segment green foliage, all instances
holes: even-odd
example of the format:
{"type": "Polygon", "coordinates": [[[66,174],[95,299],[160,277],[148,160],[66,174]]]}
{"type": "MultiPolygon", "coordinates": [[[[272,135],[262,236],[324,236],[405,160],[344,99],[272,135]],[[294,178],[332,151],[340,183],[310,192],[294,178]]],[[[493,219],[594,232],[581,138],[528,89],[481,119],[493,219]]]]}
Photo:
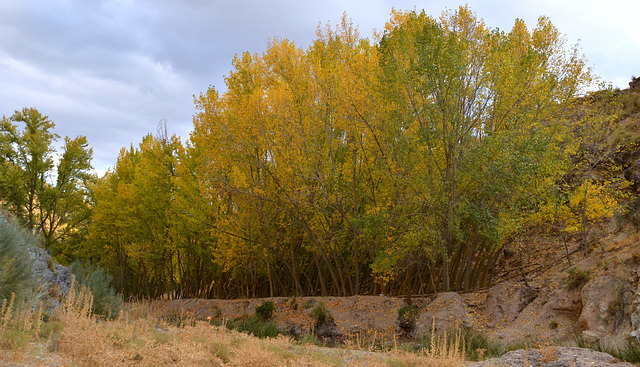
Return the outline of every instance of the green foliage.
{"type": "Polygon", "coordinates": [[[57,339],[59,335],[65,327],[65,324],[62,322],[57,320],[53,321],[42,322],[40,326],[39,333],[39,337],[46,340],[51,338],[52,339],[57,339]]]}
{"type": "Polygon", "coordinates": [[[407,305],[405,306],[404,306],[398,310],[398,320],[401,321],[412,319],[414,319],[418,317],[420,309],[418,306],[414,305],[407,305]]]}
{"type": "Polygon", "coordinates": [[[76,261],[70,265],[71,272],[75,275],[76,283],[79,288],[85,287],[89,290],[93,297],[93,313],[104,316],[108,318],[114,318],[118,316],[122,306],[122,296],[118,294],[112,284],[113,278],[105,272],[105,270],[88,262],[76,261]]]}
{"type": "Polygon", "coordinates": [[[590,279],[592,273],[588,269],[584,269],[574,266],[566,270],[569,275],[568,279],[564,282],[569,290],[581,289],[590,279]]]}
{"type": "Polygon", "coordinates": [[[318,346],[320,346],[324,344],[318,339],[316,335],[310,333],[306,333],[296,341],[301,344],[312,344],[318,346]]]}
{"type": "Polygon", "coordinates": [[[34,108],[26,108],[16,112],[9,118],[3,117],[0,123],[0,201],[5,202],[9,209],[29,230],[42,234],[46,248],[55,245],[62,246],[65,241],[76,235],[78,230],[85,226],[88,219],[86,183],[93,178],[90,174],[92,153],[85,136],[79,136],[73,139],[65,137],[62,152],[57,158],[58,163],[55,167],[54,144],[60,137],[54,132],[55,123],[34,108]],[[55,173],[56,182],[48,180],[55,173]],[[24,123],[24,129],[19,128],[24,123]]]}
{"type": "Polygon", "coordinates": [[[297,310],[299,305],[297,301],[297,299],[294,295],[294,297],[292,297],[289,303],[290,308],[293,310],[297,310]]]}
{"type": "Polygon", "coordinates": [[[216,305],[214,315],[215,318],[219,318],[222,314],[222,310],[218,307],[216,305]]]}
{"type": "Polygon", "coordinates": [[[398,294],[409,291],[469,290],[488,285],[501,248],[533,226],[563,221],[571,234],[612,217],[618,198],[608,194],[622,186],[577,172],[565,174],[574,161],[594,163],[605,142],[593,132],[610,130],[612,118],[598,116],[596,104],[574,105],[574,99],[593,79],[577,47],[568,47],[561,33],[543,16],[533,28],[518,19],[508,32],[490,28],[465,5],[437,17],[418,11],[394,11],[378,43],[361,37],[346,16],[338,26],[322,28],[307,51],[286,40],[271,42],[262,54],[245,53],[234,58],[224,94],[210,88],[197,96],[193,133],[186,145],[161,126],[158,136],[146,135],[138,145],[122,150],[115,167],[92,186],[93,220],[80,251],[100,260],[124,294],[149,297],[171,296],[224,298],[302,295],[398,294]],[[567,111],[575,111],[576,121],[568,122],[567,111]],[[571,203],[563,210],[554,210],[564,203],[571,203]]]}
{"type": "Polygon", "coordinates": [[[14,294],[16,304],[21,305],[34,295],[35,288],[36,284],[34,279],[30,256],[27,249],[36,247],[37,239],[4,217],[0,211],[0,301],[5,300],[8,302],[12,294],[14,294]]]}
{"type": "Polygon", "coordinates": [[[420,309],[418,306],[412,305],[406,305],[399,309],[398,310],[398,322],[400,327],[404,332],[409,333],[413,332],[415,328],[416,320],[418,318],[420,309]]]}
{"type": "MultiPolygon", "coordinates": [[[[173,311],[163,317],[163,321],[170,325],[180,328],[183,328],[187,326],[194,326],[196,322],[195,318],[191,314],[184,312],[179,312],[173,311]]],[[[219,320],[212,319],[209,324],[218,326],[222,324],[219,320]]]]}
{"type": "Polygon", "coordinates": [[[310,316],[316,320],[315,327],[319,328],[329,322],[333,321],[333,317],[322,301],[311,311],[310,316]]]}
{"type": "Polygon", "coordinates": [[[260,338],[273,338],[283,333],[282,332],[276,323],[255,315],[254,317],[246,316],[228,321],[226,324],[227,329],[232,330],[236,330],[240,332],[245,332],[260,338]]]}
{"type": "Polygon", "coordinates": [[[258,317],[264,320],[269,320],[272,318],[275,307],[273,302],[271,301],[263,301],[261,305],[256,308],[255,312],[257,317],[258,317]]]}

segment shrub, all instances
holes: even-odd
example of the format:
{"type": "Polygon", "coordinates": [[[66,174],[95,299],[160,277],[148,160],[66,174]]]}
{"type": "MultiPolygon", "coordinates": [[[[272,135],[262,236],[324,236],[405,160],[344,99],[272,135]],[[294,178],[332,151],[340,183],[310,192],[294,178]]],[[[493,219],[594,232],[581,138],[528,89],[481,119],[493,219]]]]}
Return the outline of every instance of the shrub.
{"type": "Polygon", "coordinates": [[[255,312],[257,317],[258,317],[264,320],[269,320],[272,318],[275,307],[273,302],[271,301],[263,301],[261,305],[256,308],[255,312]]]}
{"type": "Polygon", "coordinates": [[[418,317],[420,308],[417,306],[413,305],[413,306],[408,305],[403,307],[398,310],[398,321],[402,321],[410,319],[414,319],[418,317]]]}
{"type": "Polygon", "coordinates": [[[122,299],[121,295],[117,294],[115,289],[112,285],[112,277],[106,273],[106,271],[100,267],[87,262],[76,261],[70,265],[71,271],[75,276],[78,289],[85,287],[90,291],[93,297],[93,314],[100,315],[110,318],[115,318],[119,313],[122,307],[122,299]]]}
{"type": "Polygon", "coordinates": [[[419,306],[414,306],[408,305],[403,307],[398,310],[398,323],[400,328],[406,332],[409,333],[413,332],[415,328],[416,320],[419,314],[419,306]]]}
{"type": "Polygon", "coordinates": [[[480,361],[489,358],[494,358],[499,357],[512,350],[522,349],[526,346],[514,345],[506,345],[496,341],[492,341],[482,334],[475,330],[470,328],[456,331],[451,329],[445,336],[438,336],[433,333],[427,336],[418,344],[414,345],[414,352],[426,351],[429,354],[434,354],[440,349],[457,351],[463,353],[466,360],[480,361]]]}
{"type": "Polygon", "coordinates": [[[257,315],[252,317],[248,316],[241,317],[227,322],[226,325],[227,329],[232,330],[236,330],[240,332],[245,332],[253,335],[259,338],[265,338],[267,337],[272,338],[276,337],[282,333],[276,323],[263,319],[257,315]]]}
{"type": "Polygon", "coordinates": [[[297,310],[299,305],[298,306],[297,300],[298,299],[294,296],[290,301],[289,305],[292,310],[297,310]]]}
{"type": "Polygon", "coordinates": [[[333,321],[333,318],[329,311],[325,307],[324,303],[320,302],[313,310],[309,315],[315,319],[316,319],[316,328],[319,328],[331,321],[333,321]]]}
{"type": "Polygon", "coordinates": [[[590,274],[589,270],[583,269],[576,267],[572,267],[567,270],[569,277],[567,281],[566,280],[567,288],[570,290],[576,289],[580,289],[588,282],[590,278],[590,274]]]}
{"type": "Polygon", "coordinates": [[[234,354],[232,350],[229,345],[223,343],[217,342],[211,343],[211,353],[218,358],[222,360],[223,364],[228,364],[231,360],[231,358],[234,354]]]}
{"type": "Polygon", "coordinates": [[[33,274],[33,270],[30,257],[28,250],[36,246],[37,240],[33,235],[29,234],[8,220],[4,218],[0,211],[0,303],[3,299],[8,301],[12,293],[15,294],[15,304],[21,305],[34,295],[36,283],[33,274]]]}

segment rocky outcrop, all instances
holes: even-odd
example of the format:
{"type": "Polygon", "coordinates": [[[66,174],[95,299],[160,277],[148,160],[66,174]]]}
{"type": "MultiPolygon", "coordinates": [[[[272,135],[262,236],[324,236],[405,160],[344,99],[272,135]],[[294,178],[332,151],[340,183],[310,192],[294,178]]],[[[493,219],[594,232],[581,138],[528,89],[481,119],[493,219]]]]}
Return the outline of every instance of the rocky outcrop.
{"type": "Polygon", "coordinates": [[[45,311],[51,314],[55,313],[55,311],[60,305],[60,301],[68,292],[71,286],[72,280],[72,274],[69,268],[59,264],[53,264],[51,257],[45,250],[39,247],[33,247],[28,251],[32,261],[33,271],[38,287],[38,293],[44,296],[40,299],[43,301],[45,311]]]}
{"type": "Polygon", "coordinates": [[[629,89],[640,89],[640,77],[632,77],[632,81],[630,82],[629,83],[629,89]]]}
{"type": "Polygon", "coordinates": [[[509,323],[513,322],[524,308],[537,298],[538,294],[537,290],[524,283],[505,282],[497,285],[491,288],[488,293],[486,303],[487,318],[489,327],[497,327],[505,323],[509,323]]]}
{"type": "Polygon", "coordinates": [[[443,332],[446,330],[456,329],[460,327],[471,327],[471,320],[466,312],[465,303],[460,294],[453,292],[438,293],[436,298],[424,307],[421,311],[416,323],[417,336],[426,335],[430,335],[434,327],[436,332],[443,332]]]}
{"type": "Polygon", "coordinates": [[[583,308],[578,321],[578,327],[583,330],[583,336],[589,341],[598,341],[605,338],[610,340],[615,333],[619,337],[623,338],[628,335],[630,328],[630,324],[626,307],[630,302],[630,289],[629,285],[621,280],[610,275],[607,275],[590,280],[581,290],[581,296],[583,308]]]}
{"type": "Polygon", "coordinates": [[[500,358],[479,362],[471,365],[470,367],[526,367],[590,367],[594,366],[607,367],[633,367],[634,365],[630,363],[620,361],[608,354],[588,349],[573,347],[550,347],[542,349],[534,349],[518,350],[507,353],[500,358]]]}

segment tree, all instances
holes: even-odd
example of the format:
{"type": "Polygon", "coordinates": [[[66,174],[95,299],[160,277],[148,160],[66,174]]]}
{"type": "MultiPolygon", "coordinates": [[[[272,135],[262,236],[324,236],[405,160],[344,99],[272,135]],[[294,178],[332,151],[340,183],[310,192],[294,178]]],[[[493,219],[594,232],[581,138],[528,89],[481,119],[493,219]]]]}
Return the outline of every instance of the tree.
{"type": "MultiPolygon", "coordinates": [[[[511,162],[517,165],[520,177],[536,178],[530,184],[549,182],[536,169],[545,165],[533,164],[538,160],[526,150],[535,141],[547,144],[541,151],[551,151],[553,126],[547,122],[556,119],[563,108],[590,79],[589,72],[575,48],[567,51],[561,36],[546,18],[541,18],[536,29],[529,33],[521,20],[517,20],[511,33],[488,29],[467,7],[445,13],[439,20],[418,12],[395,13],[380,43],[380,57],[387,97],[396,109],[395,117],[403,122],[404,133],[411,136],[420,161],[415,163],[415,188],[427,215],[435,217],[435,221],[425,219],[425,225],[439,235],[431,246],[442,267],[442,290],[453,288],[451,271],[454,267],[460,275],[462,267],[452,262],[478,243],[471,237],[473,232],[484,235],[487,245],[501,245],[508,237],[509,231],[490,237],[485,236],[503,226],[505,208],[499,202],[514,204],[513,200],[500,200],[503,194],[527,192],[527,181],[522,190],[498,190],[494,184],[508,178],[515,167],[504,170],[493,164],[511,162]],[[515,154],[522,158],[517,161],[508,158],[515,154]],[[481,195],[493,192],[488,198],[481,195]],[[499,175],[490,178],[487,173],[499,175]]],[[[476,258],[472,250],[468,258],[476,258]]],[[[535,211],[535,202],[528,207],[535,211]]],[[[554,159],[551,154],[542,158],[554,159]]],[[[529,196],[520,199],[535,199],[529,196]]]]}
{"type": "Polygon", "coordinates": [[[54,144],[60,137],[52,131],[55,127],[55,123],[34,108],[26,108],[15,112],[9,119],[3,116],[0,128],[0,198],[14,215],[32,232],[42,234],[46,246],[50,247],[65,240],[88,220],[86,184],[92,179],[91,170],[92,149],[88,145],[86,137],[80,135],[74,139],[66,138],[56,167],[54,157],[55,149],[54,144]],[[23,130],[19,129],[18,123],[24,124],[23,130]]]}
{"type": "Polygon", "coordinates": [[[531,33],[519,19],[509,33],[490,29],[465,6],[436,18],[415,12],[395,12],[379,42],[362,38],[345,16],[337,27],[319,28],[316,39],[306,51],[287,40],[274,40],[263,54],[244,53],[235,57],[222,94],[212,88],[197,96],[193,132],[185,146],[163,134],[145,137],[139,147],[123,150],[115,167],[93,187],[97,205],[87,247],[107,269],[119,272],[119,285],[134,295],[245,297],[292,295],[406,294],[487,286],[501,249],[519,237],[553,198],[549,193],[568,167],[562,144],[568,131],[561,119],[568,103],[589,81],[589,72],[576,50],[566,48],[560,35],[545,17],[531,33]]]}

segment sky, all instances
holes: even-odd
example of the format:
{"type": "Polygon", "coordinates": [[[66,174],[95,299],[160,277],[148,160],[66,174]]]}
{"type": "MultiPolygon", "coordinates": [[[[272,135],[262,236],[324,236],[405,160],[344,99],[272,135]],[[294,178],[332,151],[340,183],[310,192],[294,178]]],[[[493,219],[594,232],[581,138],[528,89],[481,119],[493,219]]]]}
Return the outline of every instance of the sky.
{"type": "Polygon", "coordinates": [[[411,1],[363,0],[344,1],[271,0],[0,0],[0,115],[8,116],[25,107],[34,107],[54,121],[60,137],[85,135],[94,150],[93,166],[100,176],[115,164],[120,148],[138,144],[147,133],[155,133],[160,121],[165,120],[170,134],[176,134],[186,141],[192,128],[195,108],[192,98],[212,86],[221,91],[225,90],[224,77],[230,73],[233,56],[246,51],[262,53],[272,39],[288,39],[305,49],[312,43],[318,24],[338,24],[344,12],[357,25],[361,36],[370,38],[374,29],[381,30],[389,19],[392,8],[403,10],[423,9],[429,14],[436,16],[446,9],[454,9],[466,3],[489,27],[509,31],[516,18],[523,19],[531,30],[535,27],[538,17],[546,15],[571,45],[578,43],[594,71],[604,81],[622,89],[627,88],[632,76],[640,74],[640,37],[635,16],[640,13],[640,0],[478,0],[458,1],[436,0],[411,1]]]}

